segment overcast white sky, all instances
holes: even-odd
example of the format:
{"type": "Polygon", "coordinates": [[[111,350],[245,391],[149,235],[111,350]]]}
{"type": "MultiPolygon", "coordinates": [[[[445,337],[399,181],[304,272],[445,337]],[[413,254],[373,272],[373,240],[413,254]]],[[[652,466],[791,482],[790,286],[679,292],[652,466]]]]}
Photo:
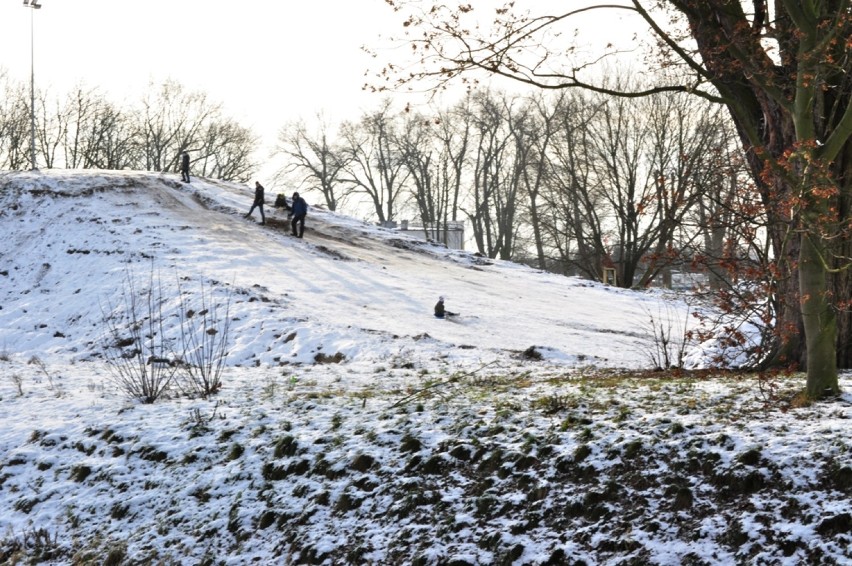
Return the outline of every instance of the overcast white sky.
{"type": "MultiPolygon", "coordinates": [[[[362,91],[367,69],[378,70],[385,61],[375,61],[360,49],[364,45],[387,48],[387,37],[402,35],[401,18],[382,0],[255,0],[251,2],[207,0],[41,0],[42,9],[25,8],[20,0],[0,0],[0,70],[4,69],[15,79],[29,83],[31,17],[33,25],[36,88],[62,95],[79,83],[104,90],[116,101],[135,100],[153,83],[173,78],[192,90],[200,90],[224,106],[226,113],[260,134],[268,147],[283,124],[302,117],[310,123],[320,111],[331,124],[379,107],[382,96],[362,91]]],[[[595,35],[613,31],[618,15],[608,12],[598,25],[585,26],[595,35]]],[[[528,4],[542,11],[553,5],[565,9],[563,1],[537,0],[528,4]]],[[[415,98],[398,95],[400,108],[415,98]]],[[[383,52],[389,61],[398,54],[383,52]]]]}
{"type": "Polygon", "coordinates": [[[336,120],[379,105],[379,97],[363,92],[364,73],[371,60],[359,47],[375,42],[382,29],[400,25],[385,0],[256,0],[251,2],[205,0],[41,0],[41,10],[26,9],[20,0],[0,0],[0,66],[15,78],[29,83],[31,15],[34,19],[35,77],[37,88],[51,87],[62,93],[79,82],[102,88],[120,98],[137,96],[150,82],[173,78],[192,89],[201,90],[224,105],[228,114],[259,130],[275,131],[286,122],[301,116],[310,119],[321,110],[336,120]]]}

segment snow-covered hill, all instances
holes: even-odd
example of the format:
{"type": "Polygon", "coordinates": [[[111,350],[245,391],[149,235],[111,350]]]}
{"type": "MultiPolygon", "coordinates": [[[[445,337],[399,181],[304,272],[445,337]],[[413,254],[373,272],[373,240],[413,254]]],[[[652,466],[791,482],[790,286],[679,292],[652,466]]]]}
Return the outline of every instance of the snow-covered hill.
{"type": "Polygon", "coordinates": [[[271,210],[266,226],[243,217],[252,202],[252,190],[243,185],[197,180],[186,186],[170,175],[116,172],[53,171],[42,173],[19,173],[0,175],[0,266],[0,347],[23,355],[62,356],[76,360],[91,359],[98,351],[105,306],[119,303],[130,276],[138,287],[150,283],[152,266],[166,297],[176,297],[178,280],[183,290],[197,293],[202,284],[230,293],[233,320],[229,365],[311,362],[318,350],[343,353],[350,361],[371,363],[410,347],[415,337],[431,336],[431,352],[421,340],[418,355],[471,358],[477,363],[494,356],[509,355],[534,346],[548,359],[573,366],[641,367],[648,364],[647,318],[656,308],[659,297],[609,287],[579,279],[562,277],[429,244],[312,207],[303,241],[290,236],[285,212],[271,210]],[[456,324],[433,318],[431,309],[440,295],[445,296],[448,309],[463,313],[456,324]]]}
{"type": "MultiPolygon", "coordinates": [[[[672,331],[686,322],[682,308],[655,292],[626,291],[487,259],[406,238],[314,207],[309,214],[304,241],[290,237],[284,214],[271,210],[264,227],[244,217],[254,194],[247,186],[199,180],[184,186],[172,176],[136,172],[0,173],[0,564],[100,565],[395,564],[442,565],[605,565],[852,564],[852,394],[810,405],[797,396],[803,376],[683,375],[622,370],[649,366],[649,317],[671,317],[672,331]],[[164,335],[176,339],[182,304],[226,306],[231,323],[222,390],[206,399],[174,391],[150,405],[126,398],[103,359],[104,318],[153,282],[159,290],[164,335]],[[433,318],[431,309],[440,294],[462,315],[457,323],[433,318]]],[[[852,378],[844,374],[840,385],[848,392],[852,378]]]]}

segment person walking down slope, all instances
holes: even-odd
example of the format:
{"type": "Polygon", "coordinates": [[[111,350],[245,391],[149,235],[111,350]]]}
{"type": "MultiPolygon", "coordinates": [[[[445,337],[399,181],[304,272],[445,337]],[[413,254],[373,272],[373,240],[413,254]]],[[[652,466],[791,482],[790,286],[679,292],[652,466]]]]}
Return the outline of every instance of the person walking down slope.
{"type": "Polygon", "coordinates": [[[183,151],[181,155],[181,163],[180,168],[181,174],[181,178],[183,182],[189,183],[190,181],[189,173],[190,159],[189,155],[187,151],[183,151]]]}
{"type": "Polygon", "coordinates": [[[291,225],[292,227],[292,235],[301,238],[303,237],[305,220],[307,212],[308,206],[305,200],[300,196],[298,192],[294,192],[291,205],[292,219],[291,225]]]}
{"type": "Polygon", "coordinates": [[[445,297],[441,296],[436,304],[434,308],[434,316],[437,318],[446,318],[458,315],[458,313],[448,311],[445,309],[444,298],[445,297]]]}
{"type": "Polygon", "coordinates": [[[246,218],[250,217],[255,208],[259,208],[260,214],[262,219],[261,224],[264,225],[265,223],[264,204],[264,187],[258,182],[256,182],[255,193],[254,200],[248,212],[245,216],[246,218]]]}

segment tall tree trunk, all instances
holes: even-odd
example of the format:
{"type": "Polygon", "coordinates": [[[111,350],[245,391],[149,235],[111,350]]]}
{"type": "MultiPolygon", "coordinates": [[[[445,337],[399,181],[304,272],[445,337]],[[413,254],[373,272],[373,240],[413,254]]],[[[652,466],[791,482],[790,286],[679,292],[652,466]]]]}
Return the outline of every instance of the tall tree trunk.
{"type": "Polygon", "coordinates": [[[828,295],[827,268],[824,263],[825,247],[817,235],[808,235],[803,238],[800,252],[799,271],[799,278],[801,294],[801,308],[807,346],[807,392],[809,397],[818,398],[828,394],[839,394],[839,387],[835,351],[836,329],[836,316],[828,295]]]}
{"type": "MultiPolygon", "coordinates": [[[[837,363],[840,368],[852,368],[852,270],[843,268],[847,258],[852,257],[852,239],[846,239],[839,248],[837,255],[841,260],[836,261],[834,267],[839,270],[830,277],[831,293],[840,306],[836,314],[837,318],[837,363]]],[[[835,172],[840,186],[838,203],[839,219],[845,219],[852,218],[852,143],[850,143],[840,155],[837,160],[835,172]]]]}

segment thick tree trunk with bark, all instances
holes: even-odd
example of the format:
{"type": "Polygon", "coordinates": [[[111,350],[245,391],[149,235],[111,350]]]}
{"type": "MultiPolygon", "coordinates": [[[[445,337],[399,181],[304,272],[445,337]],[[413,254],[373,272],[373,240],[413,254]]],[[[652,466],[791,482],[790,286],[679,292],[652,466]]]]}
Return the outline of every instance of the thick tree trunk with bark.
{"type": "Polygon", "coordinates": [[[808,366],[808,394],[814,397],[837,390],[836,364],[852,365],[852,352],[834,342],[839,312],[841,337],[849,336],[852,323],[850,304],[852,218],[849,205],[852,193],[852,40],[852,0],[776,0],[770,4],[765,0],[632,0],[622,5],[579,3],[559,14],[536,17],[513,13],[515,2],[509,2],[494,23],[498,31],[488,37],[472,37],[463,17],[474,9],[470,3],[454,9],[441,5],[408,20],[406,26],[422,27],[423,33],[411,42],[425,65],[439,63],[416,77],[438,76],[447,81],[469,70],[485,71],[544,88],[583,88],[614,95],[634,97],[668,91],[690,92],[726,105],[735,121],[764,209],[774,262],[771,273],[778,326],[785,337],[778,358],[794,359],[800,350],[796,340],[800,326],[805,330],[807,354],[798,358],[808,366]],[[676,60],[684,64],[682,83],[664,73],[657,87],[629,92],[613,89],[584,73],[600,54],[584,59],[571,49],[559,51],[546,40],[566,20],[589,9],[628,9],[642,17],[654,33],[663,67],[669,69],[676,60]],[[568,54],[563,73],[558,69],[557,51],[568,54]],[[672,10],[686,17],[689,27],[684,31],[672,10]]]}
{"type": "Polygon", "coordinates": [[[802,292],[801,305],[808,354],[807,365],[807,390],[809,397],[818,398],[828,394],[835,395],[839,393],[835,352],[836,330],[836,322],[834,308],[828,297],[828,274],[824,264],[825,248],[817,237],[805,237],[801,247],[799,267],[799,279],[802,292]]]}
{"type": "Polygon", "coordinates": [[[847,241],[850,234],[835,228],[845,220],[837,217],[837,193],[846,194],[852,179],[834,176],[832,188],[827,187],[836,164],[829,153],[837,149],[820,147],[830,139],[849,148],[849,80],[833,77],[831,60],[843,55],[844,47],[834,53],[829,39],[839,30],[837,38],[847,42],[850,30],[849,3],[843,0],[818,7],[782,1],[777,4],[774,37],[779,42],[781,65],[775,63],[760,42],[765,23],[762,16],[749,23],[740,0],[672,0],[672,4],[687,16],[712,83],[719,90],[737,126],[769,220],[769,233],[775,254],[779,330],[786,339],[779,353],[792,358],[797,353],[795,304],[799,303],[806,348],[802,361],[808,370],[807,391],[811,398],[838,392],[835,305],[829,292],[831,275],[829,263],[837,247],[829,248],[828,241],[847,241]],[[837,81],[838,96],[821,88],[837,81]],[[798,301],[792,275],[798,270],[798,301]],[[795,263],[788,261],[796,247],[799,253],[795,263]]]}

